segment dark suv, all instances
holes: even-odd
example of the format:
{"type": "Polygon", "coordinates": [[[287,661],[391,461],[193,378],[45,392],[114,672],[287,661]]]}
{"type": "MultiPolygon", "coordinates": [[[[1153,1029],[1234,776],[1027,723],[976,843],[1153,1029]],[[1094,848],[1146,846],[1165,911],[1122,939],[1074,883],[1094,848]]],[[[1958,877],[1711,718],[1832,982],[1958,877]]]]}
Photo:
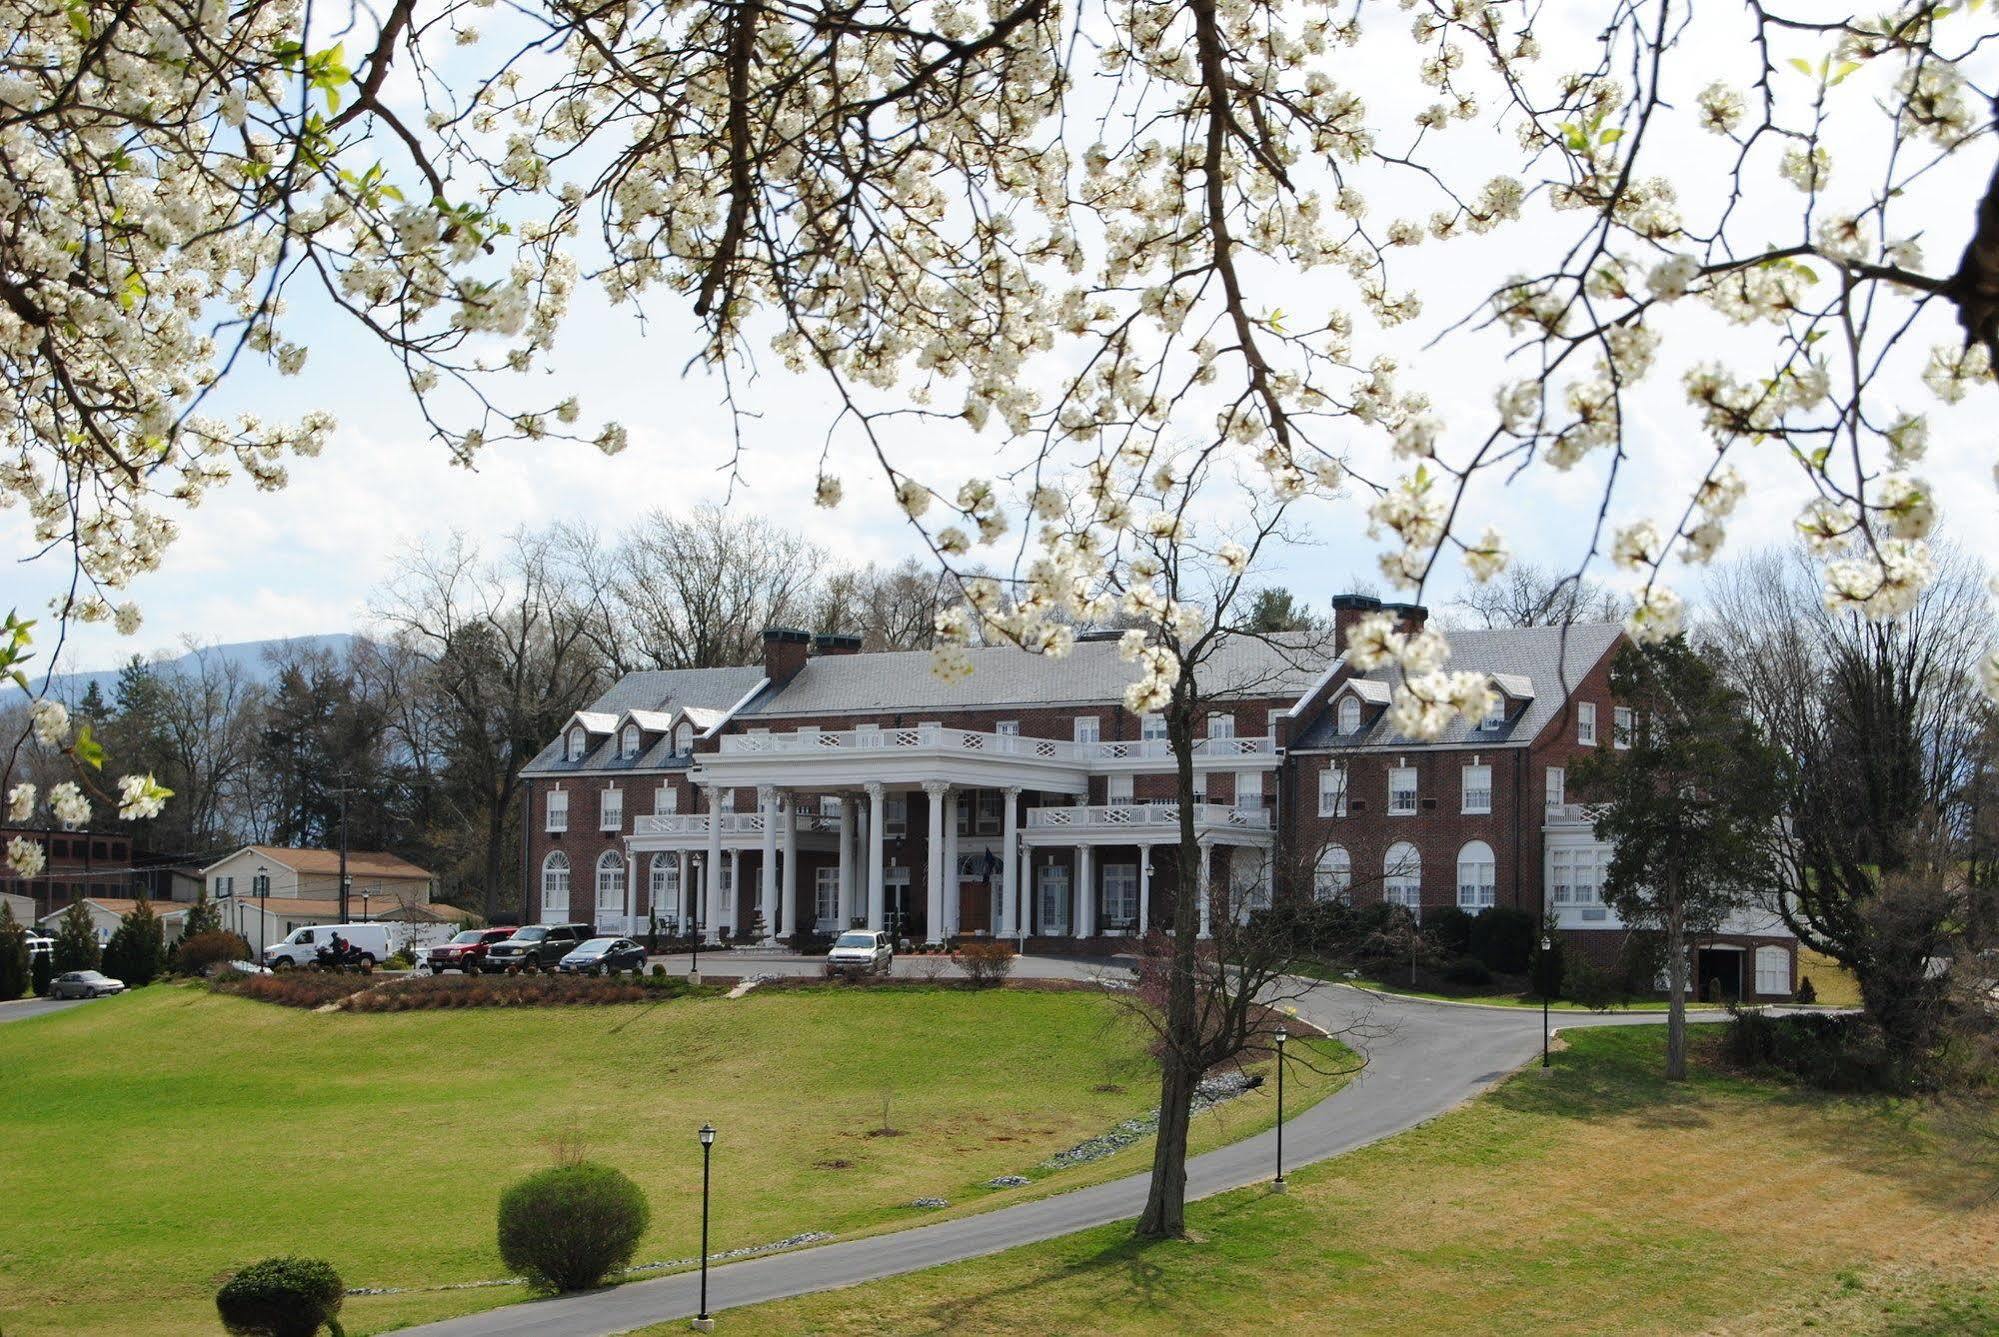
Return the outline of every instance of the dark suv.
{"type": "Polygon", "coordinates": [[[504,940],[490,945],[478,968],[487,973],[518,969],[552,970],[559,961],[583,942],[595,936],[593,925],[570,923],[531,925],[523,927],[504,940]]]}
{"type": "Polygon", "coordinates": [[[458,969],[467,974],[475,973],[492,945],[510,938],[518,930],[512,926],[462,930],[447,943],[430,948],[426,961],[432,974],[440,974],[449,969],[458,969]]]}

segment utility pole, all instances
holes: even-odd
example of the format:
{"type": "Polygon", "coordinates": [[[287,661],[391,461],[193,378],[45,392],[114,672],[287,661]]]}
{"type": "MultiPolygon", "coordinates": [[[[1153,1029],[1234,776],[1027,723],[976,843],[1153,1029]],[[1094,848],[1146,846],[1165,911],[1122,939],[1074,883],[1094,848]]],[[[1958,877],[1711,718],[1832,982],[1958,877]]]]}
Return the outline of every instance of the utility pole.
{"type": "Polygon", "coordinates": [[[344,786],[339,790],[340,806],[339,872],[339,919],[342,924],[350,923],[351,880],[348,869],[348,800],[349,789],[344,786]]]}

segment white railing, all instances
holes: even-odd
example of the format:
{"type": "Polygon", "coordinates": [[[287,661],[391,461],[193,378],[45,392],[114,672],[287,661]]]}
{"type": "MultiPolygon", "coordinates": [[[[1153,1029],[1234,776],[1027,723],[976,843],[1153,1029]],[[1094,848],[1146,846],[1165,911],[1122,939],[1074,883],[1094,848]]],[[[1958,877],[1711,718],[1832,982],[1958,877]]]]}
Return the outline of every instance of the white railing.
{"type": "MultiPolygon", "coordinates": [[[[1274,740],[1266,735],[1222,738],[1202,738],[1194,741],[1193,756],[1197,759],[1263,757],[1276,755],[1274,740]]],[[[1090,757],[1095,760],[1164,759],[1171,757],[1170,741],[1164,738],[1117,740],[1088,745],[1090,757]]]]}
{"type": "MultiPolygon", "coordinates": [[[[1179,806],[1173,803],[1038,807],[1027,810],[1027,827],[1044,828],[1123,826],[1138,828],[1160,829],[1178,826],[1179,806]]],[[[1271,813],[1266,809],[1243,809],[1224,804],[1195,804],[1194,818],[1197,826],[1228,826],[1266,831],[1271,825],[1271,813]]]]}
{"type": "MultiPolygon", "coordinates": [[[[705,813],[689,814],[653,814],[637,816],[632,834],[640,836],[679,835],[707,835],[711,816],[705,813]]],[[[746,835],[761,834],[765,828],[763,813],[753,812],[720,814],[722,835],[746,835]]],[[[838,816],[802,811],[792,815],[793,830],[801,833],[838,831],[838,816]]]]}
{"type": "Polygon", "coordinates": [[[1593,825],[1594,818],[1587,805],[1571,803],[1545,805],[1545,822],[1551,824],[1562,823],[1593,825]]]}
{"type": "Polygon", "coordinates": [[[1067,761],[1082,760],[1085,746],[1070,741],[1018,735],[990,733],[938,725],[919,725],[884,729],[822,730],[805,729],[789,732],[754,732],[721,736],[721,753],[801,756],[832,753],[873,754],[925,751],[1067,761]]]}

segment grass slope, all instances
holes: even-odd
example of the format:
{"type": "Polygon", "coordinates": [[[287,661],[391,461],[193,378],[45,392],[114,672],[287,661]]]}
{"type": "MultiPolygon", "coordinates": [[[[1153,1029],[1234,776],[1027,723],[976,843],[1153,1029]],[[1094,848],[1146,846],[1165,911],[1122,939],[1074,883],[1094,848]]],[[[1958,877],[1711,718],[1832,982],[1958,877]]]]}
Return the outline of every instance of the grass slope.
{"type": "Polygon", "coordinates": [[[1824,1097],[1708,1071],[1677,1090],[1660,1080],[1660,1028],[1573,1031],[1550,1076],[1530,1069],[1465,1108],[1384,1143],[1295,1174],[1287,1197],[1254,1188],[1220,1196],[1190,1209],[1193,1240],[1141,1246],[1120,1225],[904,1278],[724,1315],[734,1330],[767,1334],[1083,1332],[1117,1334],[1280,1332],[1408,1333],[1783,1333],[1812,1331],[1944,1334],[1999,1332],[1999,1161],[1992,1142],[1956,1141],[1914,1107],[1824,1097]]]}
{"type": "MultiPolygon", "coordinates": [[[[682,1258],[697,1251],[700,1158],[693,1132],[705,1119],[717,1125],[714,1248],[761,1244],[805,1230],[855,1233],[925,1217],[904,1205],[917,1196],[949,1197],[957,1213],[1130,1170],[1138,1150],[1004,1195],[982,1187],[1149,1107],[1157,1077],[1138,1024],[1106,997],[1082,992],[814,991],[591,1008],[320,1015],[163,986],[0,1028],[0,1329],[12,1337],[41,1333],[178,1333],[211,1328],[213,1287],[235,1266],[267,1254],[293,1251],[328,1258],[351,1285],[415,1287],[504,1276],[493,1242],[498,1192],[564,1143],[631,1173],[653,1201],[653,1226],[639,1260],[682,1258]],[[878,1136],[885,1094],[896,1136],[878,1136]]],[[[521,1299],[513,1287],[350,1298],[347,1329],[356,1334],[521,1299]]],[[[1204,1121],[1199,1137],[1211,1144],[1262,1126],[1255,1096],[1204,1121]]],[[[1301,1102],[1334,1085],[1301,1081],[1301,1102]]]]}

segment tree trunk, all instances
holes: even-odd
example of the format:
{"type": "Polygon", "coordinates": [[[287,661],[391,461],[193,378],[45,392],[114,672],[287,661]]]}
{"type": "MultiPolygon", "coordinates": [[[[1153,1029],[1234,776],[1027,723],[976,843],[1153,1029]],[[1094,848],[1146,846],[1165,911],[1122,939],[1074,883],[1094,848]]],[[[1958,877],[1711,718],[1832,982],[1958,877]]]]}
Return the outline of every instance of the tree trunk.
{"type": "Polygon", "coordinates": [[[1687,1075],[1686,1052],[1686,1002],[1688,967],[1686,956],[1684,923],[1673,878],[1669,872],[1667,882],[1666,945],[1669,975],[1669,1000],[1666,1075],[1669,1081],[1684,1081],[1687,1075]]]}
{"type": "Polygon", "coordinates": [[[1176,794],[1179,807],[1179,886],[1173,914],[1174,939],[1169,975],[1160,1096],[1159,1124],[1147,1201],[1135,1232],[1142,1238],[1175,1238],[1184,1233],[1187,1153],[1191,1102],[1201,1075],[1196,1057],[1202,1050],[1195,990],[1195,976],[1200,897],[1205,894],[1203,861],[1195,831],[1191,687],[1184,675],[1168,712],[1168,735],[1176,766],[1176,794]]]}

